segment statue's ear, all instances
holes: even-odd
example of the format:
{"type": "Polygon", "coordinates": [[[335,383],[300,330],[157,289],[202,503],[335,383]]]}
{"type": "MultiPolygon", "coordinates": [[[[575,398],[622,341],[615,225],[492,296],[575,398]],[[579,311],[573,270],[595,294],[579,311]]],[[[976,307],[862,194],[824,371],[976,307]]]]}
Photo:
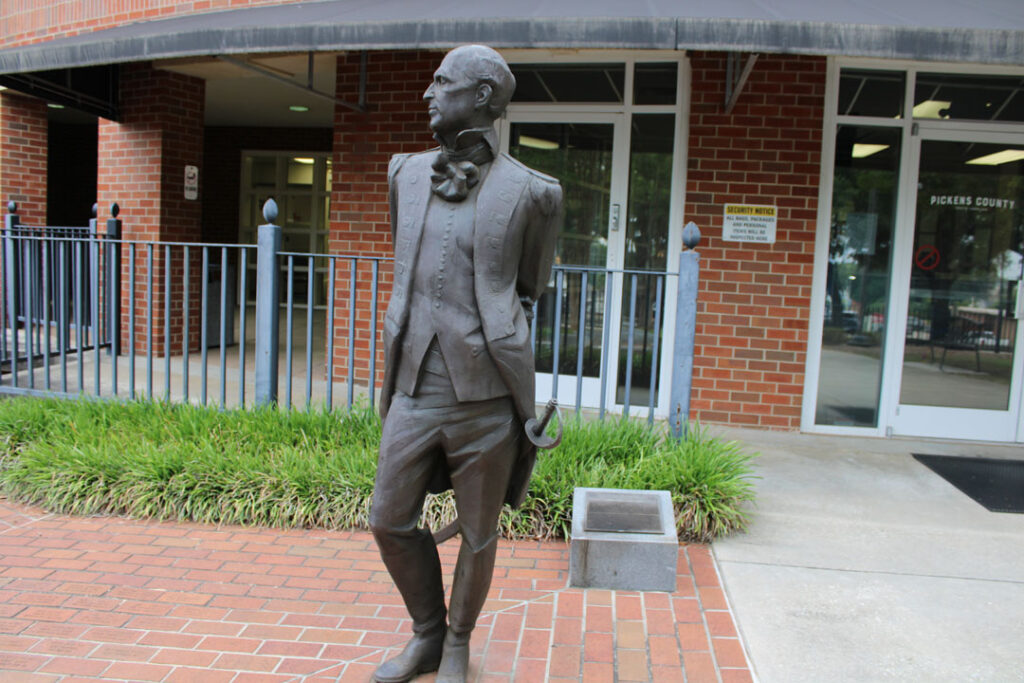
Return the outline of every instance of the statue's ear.
{"type": "Polygon", "coordinates": [[[489,103],[493,93],[493,89],[491,85],[487,83],[480,83],[477,89],[476,98],[476,108],[481,108],[486,107],[489,103]]]}

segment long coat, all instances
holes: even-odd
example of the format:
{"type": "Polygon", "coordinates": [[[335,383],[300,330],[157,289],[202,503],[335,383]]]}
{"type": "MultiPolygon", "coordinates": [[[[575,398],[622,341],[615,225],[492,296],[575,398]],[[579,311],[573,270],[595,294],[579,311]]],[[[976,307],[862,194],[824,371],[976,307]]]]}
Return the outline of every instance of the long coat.
{"type": "MultiPolygon", "coordinates": [[[[529,325],[522,301],[534,302],[543,292],[549,279],[562,211],[562,189],[556,180],[529,168],[504,153],[494,159],[477,195],[473,247],[475,296],[486,346],[511,394],[522,422],[535,416],[535,370],[529,325]]],[[[385,375],[379,413],[386,419],[394,389],[402,337],[408,323],[411,288],[431,192],[431,165],[437,149],[419,153],[393,156],[388,171],[391,227],[394,246],[394,279],[391,299],[384,320],[385,375]]],[[[524,437],[524,447],[515,466],[505,500],[515,508],[522,503],[537,451],[524,437]]]]}

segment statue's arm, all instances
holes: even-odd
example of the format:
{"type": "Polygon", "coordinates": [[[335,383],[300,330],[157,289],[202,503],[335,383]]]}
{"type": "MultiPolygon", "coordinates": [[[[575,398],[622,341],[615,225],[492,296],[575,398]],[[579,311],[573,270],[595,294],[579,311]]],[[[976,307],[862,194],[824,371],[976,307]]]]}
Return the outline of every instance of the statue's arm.
{"type": "Polygon", "coordinates": [[[549,280],[554,257],[557,235],[562,219],[562,189],[557,181],[543,177],[533,177],[528,190],[531,202],[530,213],[519,264],[517,290],[524,307],[531,318],[533,304],[543,292],[549,280]]]}
{"type": "Polygon", "coordinates": [[[398,190],[398,183],[397,176],[408,157],[408,154],[396,154],[390,158],[388,173],[389,201],[389,211],[392,239],[393,244],[396,236],[397,224],[398,190]]]}

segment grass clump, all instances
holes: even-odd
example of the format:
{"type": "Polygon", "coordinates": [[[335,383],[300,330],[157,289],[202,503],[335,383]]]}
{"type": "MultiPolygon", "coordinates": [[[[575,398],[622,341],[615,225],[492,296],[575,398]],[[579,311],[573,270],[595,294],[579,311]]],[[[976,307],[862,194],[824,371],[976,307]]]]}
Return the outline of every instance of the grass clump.
{"type": "MultiPolygon", "coordinates": [[[[381,427],[375,413],[365,406],[348,411],[221,410],[181,404],[138,402],[117,403],[19,398],[0,402],[0,491],[14,499],[68,514],[112,514],[163,519],[276,527],[367,528],[381,427]]],[[[504,510],[500,521],[502,533],[509,538],[564,538],[569,536],[574,487],[659,489],[671,491],[681,539],[705,541],[745,527],[753,495],[751,459],[737,444],[711,438],[699,428],[680,444],[642,423],[611,419],[604,422],[569,422],[560,447],[540,454],[525,503],[518,511],[504,510]]],[[[429,497],[423,519],[434,528],[455,517],[451,493],[429,497]]]]}

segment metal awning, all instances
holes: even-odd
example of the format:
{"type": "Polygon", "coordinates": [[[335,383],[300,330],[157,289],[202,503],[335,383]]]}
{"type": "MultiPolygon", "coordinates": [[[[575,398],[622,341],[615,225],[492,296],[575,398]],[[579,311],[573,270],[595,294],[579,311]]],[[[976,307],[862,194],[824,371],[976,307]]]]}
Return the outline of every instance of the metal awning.
{"type": "Polygon", "coordinates": [[[469,42],[479,42],[502,48],[570,48],[689,49],[855,56],[976,63],[1024,65],[1024,4],[1019,0],[761,0],[652,0],[631,4],[616,0],[518,0],[514,3],[495,0],[329,0],[231,10],[142,22],[0,51],[0,74],[206,55],[286,52],[400,49],[442,49],[469,42]]]}

